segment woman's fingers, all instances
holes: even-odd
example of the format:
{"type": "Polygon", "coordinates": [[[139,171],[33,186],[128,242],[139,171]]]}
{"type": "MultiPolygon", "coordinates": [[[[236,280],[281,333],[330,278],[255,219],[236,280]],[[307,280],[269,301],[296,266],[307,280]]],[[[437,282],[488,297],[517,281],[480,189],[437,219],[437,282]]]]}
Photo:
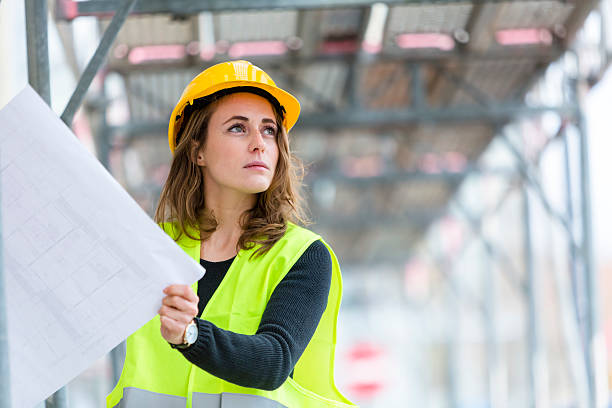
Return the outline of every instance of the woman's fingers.
{"type": "Polygon", "coordinates": [[[169,296],[179,296],[184,298],[189,301],[198,303],[199,299],[193,291],[190,286],[186,285],[170,285],[164,289],[164,293],[169,296]]]}
{"type": "Polygon", "coordinates": [[[189,323],[193,319],[194,315],[190,313],[184,312],[169,306],[163,305],[162,306],[159,311],[160,316],[165,316],[185,325],[189,323]]]}
{"type": "Polygon", "coordinates": [[[190,314],[195,317],[198,313],[198,304],[194,302],[190,302],[181,297],[177,296],[167,296],[162,300],[162,304],[190,314]]]}
{"type": "Polygon", "coordinates": [[[183,338],[185,327],[185,325],[178,322],[171,318],[167,316],[162,315],[160,318],[161,324],[160,330],[163,338],[167,341],[174,344],[179,344],[183,342],[183,338]]]}
{"type": "Polygon", "coordinates": [[[162,326],[162,329],[165,329],[169,331],[169,332],[173,332],[177,334],[181,334],[184,332],[183,327],[184,329],[184,324],[180,323],[172,318],[165,315],[162,315],[160,318],[162,326]]]}
{"type": "Polygon", "coordinates": [[[183,342],[183,337],[186,327],[198,313],[198,303],[199,299],[189,285],[170,285],[164,289],[165,296],[162,301],[162,305],[158,312],[160,316],[162,337],[170,343],[178,344],[183,342]]]}

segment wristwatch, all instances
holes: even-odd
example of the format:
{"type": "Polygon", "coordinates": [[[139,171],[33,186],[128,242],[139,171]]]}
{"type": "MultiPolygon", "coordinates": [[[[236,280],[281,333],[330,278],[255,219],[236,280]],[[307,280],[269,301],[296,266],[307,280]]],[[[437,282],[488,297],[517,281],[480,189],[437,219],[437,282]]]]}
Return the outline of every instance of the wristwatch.
{"type": "Polygon", "coordinates": [[[189,347],[194,344],[198,337],[198,327],[194,319],[193,321],[188,324],[185,330],[183,338],[183,344],[174,344],[170,343],[172,348],[181,349],[185,349],[189,347]]]}

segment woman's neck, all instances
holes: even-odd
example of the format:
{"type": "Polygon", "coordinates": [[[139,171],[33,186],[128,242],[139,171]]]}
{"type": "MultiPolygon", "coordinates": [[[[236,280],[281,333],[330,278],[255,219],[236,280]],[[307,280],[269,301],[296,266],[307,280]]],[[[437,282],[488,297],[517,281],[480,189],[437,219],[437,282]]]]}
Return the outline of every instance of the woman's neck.
{"type": "Polygon", "coordinates": [[[256,197],[254,194],[247,194],[234,191],[222,190],[224,191],[206,191],[206,206],[207,210],[211,211],[217,223],[217,227],[207,240],[201,243],[201,258],[211,261],[218,261],[228,259],[236,255],[236,249],[238,241],[242,233],[242,228],[240,224],[240,219],[243,213],[252,208],[255,203],[256,197]]]}

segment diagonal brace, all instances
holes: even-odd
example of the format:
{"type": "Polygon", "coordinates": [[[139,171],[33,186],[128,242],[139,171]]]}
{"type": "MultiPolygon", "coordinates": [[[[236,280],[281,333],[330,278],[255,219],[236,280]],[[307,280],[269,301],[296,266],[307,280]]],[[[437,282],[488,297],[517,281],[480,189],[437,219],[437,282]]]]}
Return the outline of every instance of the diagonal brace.
{"type": "MultiPolygon", "coordinates": [[[[527,288],[525,282],[520,277],[515,267],[512,263],[509,256],[504,252],[498,249],[492,244],[490,240],[483,235],[481,218],[479,219],[475,218],[465,207],[462,203],[457,200],[455,200],[457,207],[464,216],[473,232],[476,234],[476,238],[482,242],[487,252],[492,258],[500,260],[508,266],[508,268],[502,268],[511,280],[515,282],[520,289],[525,293],[527,288]]],[[[505,193],[500,201],[504,201],[507,196],[505,193]]],[[[512,191],[509,188],[507,192],[512,191]]]]}
{"type": "Polygon", "coordinates": [[[136,4],[137,0],[123,0],[123,1],[114,16],[110,24],[105,31],[101,40],[94,54],[91,58],[86,68],[80,78],[76,88],[61,116],[62,121],[69,126],[72,122],[75,112],[81,104],[88,89],[93,79],[103,63],[113,42],[127,17],[136,4]]]}
{"type": "Polygon", "coordinates": [[[568,234],[570,238],[571,245],[576,249],[579,254],[582,254],[582,247],[577,243],[573,232],[572,227],[566,217],[556,211],[550,203],[540,184],[529,171],[530,166],[525,159],[509,139],[506,134],[502,134],[501,138],[511,152],[520,163],[520,172],[527,182],[532,186],[535,191],[536,195],[550,216],[557,220],[564,228],[568,234]]]}

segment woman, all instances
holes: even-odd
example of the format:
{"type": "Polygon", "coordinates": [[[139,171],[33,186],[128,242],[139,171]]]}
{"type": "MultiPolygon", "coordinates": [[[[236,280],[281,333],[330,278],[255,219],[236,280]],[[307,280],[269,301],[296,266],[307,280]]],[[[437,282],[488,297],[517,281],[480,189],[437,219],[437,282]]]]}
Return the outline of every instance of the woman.
{"type": "Polygon", "coordinates": [[[291,222],[303,222],[295,161],[290,152],[287,134],[299,116],[299,103],[294,97],[277,87],[265,72],[246,61],[234,61],[215,65],[202,72],[187,86],[172,114],[169,126],[169,143],[173,158],[170,172],[160,198],[155,219],[180,246],[206,269],[204,277],[192,286],[172,285],[166,288],[159,315],[128,338],[126,359],[119,383],[107,398],[107,407],[350,407],[354,406],[337,391],[333,379],[336,320],[341,296],[341,277],[336,257],[321,237],[291,222]]]}

